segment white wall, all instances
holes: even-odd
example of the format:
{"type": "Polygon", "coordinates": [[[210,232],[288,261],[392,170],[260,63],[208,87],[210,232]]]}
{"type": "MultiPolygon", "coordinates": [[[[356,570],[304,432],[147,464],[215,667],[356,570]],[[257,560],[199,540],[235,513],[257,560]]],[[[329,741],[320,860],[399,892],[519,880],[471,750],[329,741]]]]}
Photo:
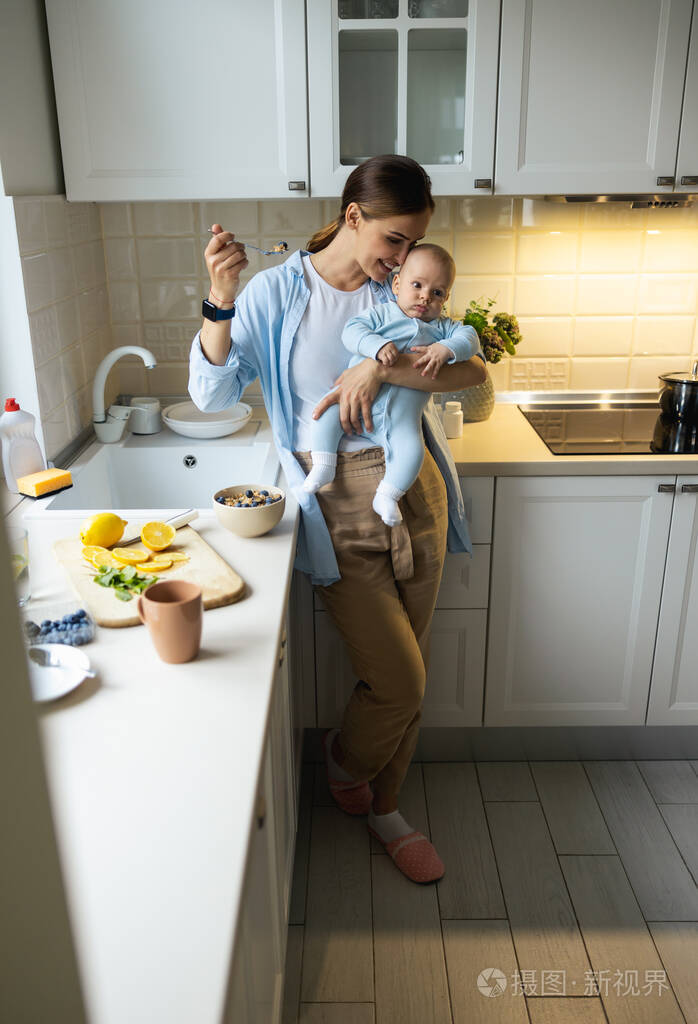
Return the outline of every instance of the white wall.
{"type": "Polygon", "coordinates": [[[49,195],[64,192],[62,165],[44,3],[40,0],[3,0],[0,4],[0,95],[2,99],[2,116],[0,120],[0,158],[6,195],[49,195]]]}

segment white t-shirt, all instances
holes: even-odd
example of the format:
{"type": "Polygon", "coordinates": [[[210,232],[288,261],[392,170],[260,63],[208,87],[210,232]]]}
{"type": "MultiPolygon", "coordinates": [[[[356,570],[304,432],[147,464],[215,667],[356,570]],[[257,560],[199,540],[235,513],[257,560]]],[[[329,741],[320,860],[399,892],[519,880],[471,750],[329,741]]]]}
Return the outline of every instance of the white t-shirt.
{"type": "MultiPolygon", "coordinates": [[[[354,291],[341,291],[328,284],[316,271],[308,255],[302,258],[305,281],[311,295],[296,335],[291,354],[289,377],[293,403],[293,451],[307,451],[311,450],[311,436],[312,412],[323,396],[333,389],[335,380],[348,365],[352,357],[341,341],[341,335],[346,322],[376,302],[368,281],[354,291]]],[[[376,446],[365,436],[344,434],[339,443],[339,451],[350,451],[376,446]]]]}

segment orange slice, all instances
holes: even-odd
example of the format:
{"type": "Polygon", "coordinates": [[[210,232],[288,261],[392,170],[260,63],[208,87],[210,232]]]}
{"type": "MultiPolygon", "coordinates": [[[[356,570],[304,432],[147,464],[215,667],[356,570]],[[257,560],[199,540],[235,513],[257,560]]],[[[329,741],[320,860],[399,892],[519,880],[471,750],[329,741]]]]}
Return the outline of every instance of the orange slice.
{"type": "Polygon", "coordinates": [[[147,561],[150,556],[149,552],[143,549],[125,548],[114,548],[111,553],[116,560],[124,565],[135,565],[147,561]]]}
{"type": "Polygon", "coordinates": [[[145,547],[152,551],[161,551],[168,547],[172,542],[175,536],[176,532],[175,528],[163,522],[155,521],[144,524],[140,536],[145,547]]]}

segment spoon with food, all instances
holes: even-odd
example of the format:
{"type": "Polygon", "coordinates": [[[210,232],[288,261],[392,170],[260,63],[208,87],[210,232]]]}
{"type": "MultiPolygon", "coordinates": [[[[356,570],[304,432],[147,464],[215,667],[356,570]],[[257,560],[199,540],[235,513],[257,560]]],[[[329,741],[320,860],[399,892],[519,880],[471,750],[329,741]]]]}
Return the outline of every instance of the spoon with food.
{"type": "MultiPolygon", "coordinates": [[[[284,253],[288,251],[288,245],[286,241],[281,241],[275,245],[271,250],[263,249],[252,244],[236,239],[234,240],[247,248],[251,248],[259,252],[264,255],[274,255],[284,253]]],[[[212,234],[215,234],[210,227],[207,231],[212,234]]],[[[231,241],[225,244],[232,244],[231,241]]]]}

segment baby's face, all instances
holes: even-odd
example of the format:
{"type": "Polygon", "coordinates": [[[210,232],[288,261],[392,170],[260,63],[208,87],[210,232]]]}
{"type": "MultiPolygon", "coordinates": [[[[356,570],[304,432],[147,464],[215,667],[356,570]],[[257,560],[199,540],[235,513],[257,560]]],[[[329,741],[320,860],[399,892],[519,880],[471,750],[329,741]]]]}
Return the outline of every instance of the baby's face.
{"type": "Polygon", "coordinates": [[[399,307],[407,316],[428,322],[439,317],[443,306],[448,297],[451,283],[448,270],[433,255],[416,252],[409,254],[399,273],[393,278],[392,287],[399,307]]]}

